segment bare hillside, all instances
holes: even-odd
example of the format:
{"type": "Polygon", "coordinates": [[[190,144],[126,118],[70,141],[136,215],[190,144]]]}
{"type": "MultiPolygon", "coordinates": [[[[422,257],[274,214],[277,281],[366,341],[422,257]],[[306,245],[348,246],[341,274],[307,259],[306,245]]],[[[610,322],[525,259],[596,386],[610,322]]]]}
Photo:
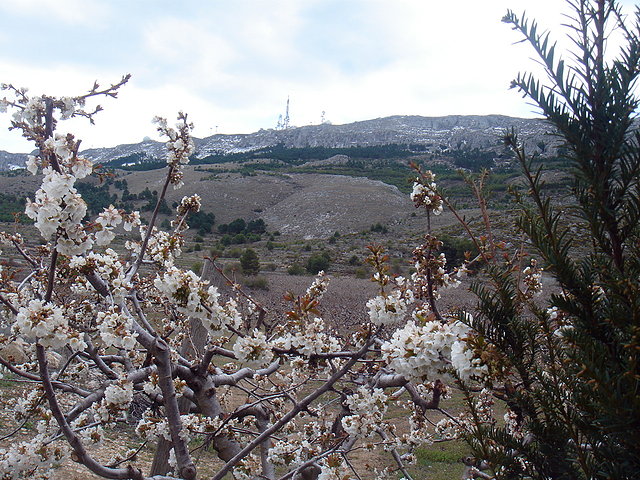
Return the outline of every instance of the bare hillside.
{"type": "MultiPolygon", "coordinates": [[[[260,174],[245,176],[235,173],[213,174],[196,170],[197,167],[186,167],[185,172],[184,187],[178,191],[169,190],[167,198],[170,205],[184,196],[197,193],[201,196],[204,210],[214,212],[218,223],[226,223],[238,217],[248,219],[263,218],[271,231],[277,230],[286,235],[308,238],[320,238],[327,237],[338,231],[342,233],[353,233],[369,227],[373,223],[394,224],[410,215],[413,210],[410,200],[395,187],[369,179],[335,175],[309,174],[260,174]]],[[[121,178],[126,179],[131,193],[138,193],[145,189],[160,190],[162,186],[164,169],[144,172],[126,172],[121,178]]]]}

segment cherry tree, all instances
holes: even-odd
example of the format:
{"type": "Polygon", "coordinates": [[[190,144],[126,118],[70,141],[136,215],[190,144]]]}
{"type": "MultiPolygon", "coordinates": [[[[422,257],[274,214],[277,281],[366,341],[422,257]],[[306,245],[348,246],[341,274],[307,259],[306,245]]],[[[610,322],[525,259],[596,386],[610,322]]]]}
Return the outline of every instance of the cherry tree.
{"type": "MultiPolygon", "coordinates": [[[[33,437],[0,450],[0,472],[3,479],[48,477],[56,466],[74,460],[98,476],[115,479],[199,478],[196,459],[205,448],[219,456],[212,479],[223,479],[229,472],[237,479],[259,478],[352,479],[401,475],[411,478],[407,468],[417,447],[452,438],[467,419],[447,414],[440,406],[451,382],[473,383],[487,372],[473,344],[468,314],[437,310],[438,290],[457,286],[466,268],[448,269],[437,239],[429,234],[415,252],[415,273],[409,278],[390,275],[382,247],[370,247],[370,258],[379,292],[365,304],[370,320],[349,335],[331,330],[321,315],[321,300],[330,279],[321,272],[302,296],[290,296],[291,310],[272,323],[265,321],[265,308],[233,284],[235,295],[227,298],[204,278],[177,266],[189,214],[201,208],[197,194],[180,201],[170,232],[157,227],[157,214],[168,188],[181,188],[184,167],[194,149],[188,117],[180,112],[175,127],[157,117],[157,129],[166,139],[167,167],[157,206],[145,223],[138,212],[126,212],[111,205],[93,219],[75,185],[79,179],[103,173],[79,152],[80,141],[60,128],[66,118],[85,117],[91,122],[102,107],[86,108],[98,96],[116,97],[129,76],[103,90],[97,83],[86,95],[59,98],[31,94],[25,89],[4,84],[0,110],[12,112],[11,126],[35,144],[37,154],[28,157],[27,170],[42,177],[40,187],[24,209],[42,240],[35,246],[16,233],[1,233],[3,248],[14,250],[28,269],[1,268],[0,299],[8,334],[0,338],[2,345],[21,344],[28,359],[0,358],[7,379],[27,380],[34,387],[17,403],[16,419],[35,423],[33,437]],[[139,447],[115,452],[107,461],[97,459],[96,448],[116,425],[132,421],[132,410],[145,407],[134,423],[139,447]],[[354,452],[364,449],[389,453],[392,466],[365,468],[352,460],[354,452]],[[151,470],[144,473],[138,459],[144,449],[156,452],[151,470]],[[401,428],[388,415],[388,409],[404,411],[405,425],[401,428]],[[127,239],[122,249],[111,244],[118,234],[127,239]],[[435,423],[427,411],[436,410],[446,419],[435,423]]],[[[431,173],[419,171],[411,198],[429,216],[441,214],[444,204],[431,173]]]]}

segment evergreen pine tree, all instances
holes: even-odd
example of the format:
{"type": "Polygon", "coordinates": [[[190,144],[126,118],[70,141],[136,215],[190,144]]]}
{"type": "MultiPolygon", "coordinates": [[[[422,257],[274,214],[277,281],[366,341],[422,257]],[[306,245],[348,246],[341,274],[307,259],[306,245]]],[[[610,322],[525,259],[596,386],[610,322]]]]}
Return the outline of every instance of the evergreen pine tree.
{"type": "Polygon", "coordinates": [[[570,38],[575,46],[568,59],[560,59],[548,33],[540,33],[537,23],[509,12],[504,19],[533,46],[549,78],[547,85],[530,74],[520,74],[512,84],[536,105],[556,132],[572,169],[572,206],[561,205],[544,192],[543,167],[536,167],[513,132],[504,138],[522,165],[527,184],[517,197],[522,212],[518,225],[544,270],[561,287],[545,306],[533,299],[531,283],[537,281],[535,267],[524,268],[523,256],[496,256],[488,270],[489,282],[473,285],[478,297],[478,312],[471,324],[482,335],[478,345],[491,369],[489,387],[496,396],[505,400],[512,416],[506,426],[483,421],[482,410],[470,389],[466,391],[475,423],[467,436],[477,458],[488,460],[498,478],[573,479],[630,479],[640,477],[640,133],[634,120],[639,99],[633,94],[640,69],[640,9],[630,23],[614,0],[571,0],[570,38]],[[624,42],[614,58],[606,49],[608,35],[620,34],[624,42]]]}
{"type": "Polygon", "coordinates": [[[243,253],[240,258],[241,269],[243,274],[248,275],[255,275],[259,273],[260,269],[260,265],[259,258],[254,249],[248,248],[243,253]]]}

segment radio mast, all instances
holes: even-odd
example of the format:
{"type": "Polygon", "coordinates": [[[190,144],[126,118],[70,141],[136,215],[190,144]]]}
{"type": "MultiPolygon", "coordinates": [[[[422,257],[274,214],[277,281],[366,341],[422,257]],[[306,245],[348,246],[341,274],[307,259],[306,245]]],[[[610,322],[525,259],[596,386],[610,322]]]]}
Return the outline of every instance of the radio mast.
{"type": "Polygon", "coordinates": [[[285,130],[289,128],[290,126],[290,119],[289,110],[290,100],[288,96],[287,98],[285,114],[284,119],[282,115],[283,114],[280,114],[278,120],[276,128],[278,130],[285,130]]]}
{"type": "Polygon", "coordinates": [[[290,124],[289,108],[290,100],[288,95],[287,99],[285,115],[283,123],[283,127],[285,130],[289,128],[290,124]]]}

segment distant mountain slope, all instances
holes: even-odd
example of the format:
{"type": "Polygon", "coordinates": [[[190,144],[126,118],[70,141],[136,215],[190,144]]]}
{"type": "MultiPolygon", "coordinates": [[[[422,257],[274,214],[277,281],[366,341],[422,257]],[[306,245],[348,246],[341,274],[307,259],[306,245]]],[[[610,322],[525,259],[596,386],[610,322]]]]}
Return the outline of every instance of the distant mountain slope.
{"type": "MultiPolygon", "coordinates": [[[[340,125],[325,124],[300,127],[283,130],[261,130],[251,134],[215,135],[202,139],[195,139],[195,157],[203,158],[209,155],[224,154],[251,151],[281,144],[286,147],[323,147],[342,148],[346,147],[395,144],[412,144],[425,146],[434,149],[441,148],[494,148],[499,145],[500,134],[507,129],[514,128],[521,133],[522,138],[534,145],[546,136],[547,127],[541,120],[516,118],[497,115],[487,116],[451,116],[441,117],[395,116],[340,125]]],[[[120,146],[108,149],[91,149],[83,153],[98,162],[106,162],[112,159],[142,154],[147,158],[163,158],[164,145],[157,142],[149,141],[137,144],[120,146]]]]}
{"type": "Polygon", "coordinates": [[[11,170],[15,168],[22,168],[24,165],[28,154],[16,153],[11,153],[1,150],[0,151],[0,171],[11,170]]]}
{"type": "MultiPolygon", "coordinates": [[[[428,151],[436,151],[444,149],[475,148],[493,150],[499,148],[499,136],[507,129],[514,128],[529,145],[535,145],[541,141],[548,143],[547,126],[542,120],[517,118],[498,115],[476,116],[451,115],[442,117],[394,116],[339,125],[324,124],[292,128],[284,130],[261,130],[252,134],[215,135],[202,139],[194,139],[196,147],[195,158],[203,158],[208,156],[251,151],[279,145],[290,148],[311,147],[325,147],[338,148],[394,144],[407,145],[419,145],[428,151]]],[[[128,144],[107,148],[88,149],[81,153],[98,163],[105,163],[115,159],[131,164],[162,159],[165,148],[163,143],[150,140],[134,144],[128,144]]],[[[22,165],[27,155],[5,153],[0,151],[0,169],[7,170],[12,165],[22,165]]]]}

